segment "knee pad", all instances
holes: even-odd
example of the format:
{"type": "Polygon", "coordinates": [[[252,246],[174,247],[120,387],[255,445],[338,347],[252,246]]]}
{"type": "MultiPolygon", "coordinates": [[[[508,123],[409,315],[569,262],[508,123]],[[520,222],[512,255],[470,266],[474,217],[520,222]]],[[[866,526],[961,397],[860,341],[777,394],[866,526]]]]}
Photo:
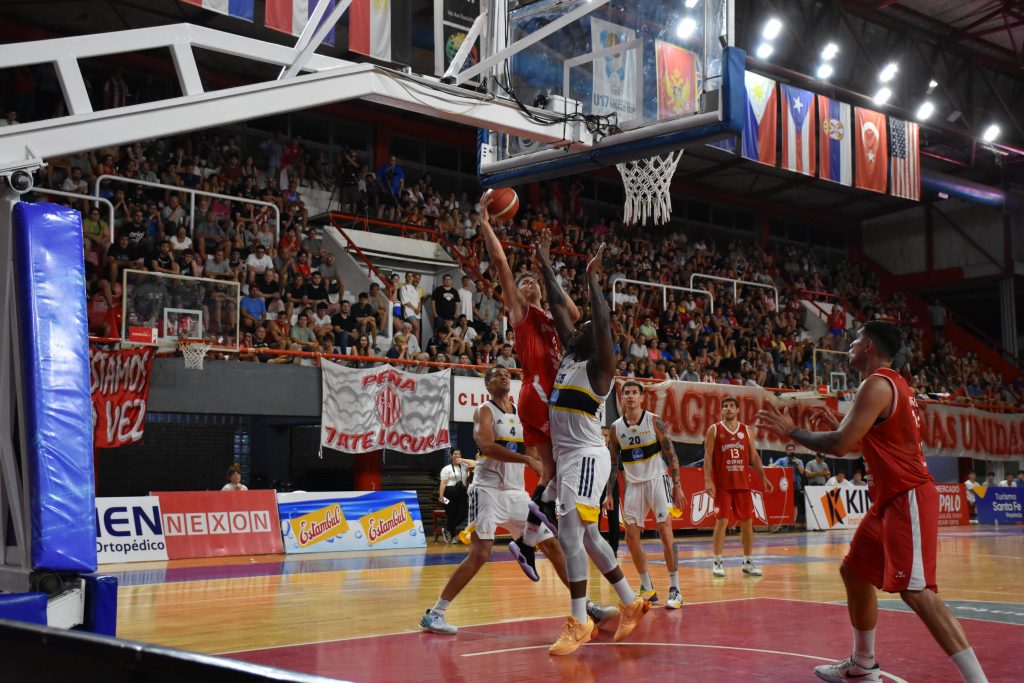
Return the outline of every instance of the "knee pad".
{"type": "Polygon", "coordinates": [[[583,540],[587,554],[601,573],[605,574],[613,569],[617,566],[617,560],[610,547],[606,541],[600,535],[597,524],[587,524],[583,540]]]}

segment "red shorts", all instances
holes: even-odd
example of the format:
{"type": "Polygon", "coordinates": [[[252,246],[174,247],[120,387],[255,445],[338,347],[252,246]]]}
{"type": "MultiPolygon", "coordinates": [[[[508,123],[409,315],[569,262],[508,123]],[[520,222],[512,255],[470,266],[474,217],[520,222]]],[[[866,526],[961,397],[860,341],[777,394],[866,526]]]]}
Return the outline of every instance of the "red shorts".
{"type": "Polygon", "coordinates": [[[550,445],[551,443],[548,407],[545,401],[540,398],[532,387],[525,383],[520,392],[518,410],[519,417],[524,429],[524,442],[526,446],[550,445]]]}
{"type": "Polygon", "coordinates": [[[754,515],[753,500],[749,489],[716,489],[714,514],[716,519],[725,519],[748,520],[752,519],[754,515]]]}
{"type": "Polygon", "coordinates": [[[936,592],[936,560],[938,521],[938,494],[934,484],[929,482],[897,495],[880,512],[872,508],[858,526],[844,561],[846,565],[877,588],[891,593],[929,588],[936,592]]]}

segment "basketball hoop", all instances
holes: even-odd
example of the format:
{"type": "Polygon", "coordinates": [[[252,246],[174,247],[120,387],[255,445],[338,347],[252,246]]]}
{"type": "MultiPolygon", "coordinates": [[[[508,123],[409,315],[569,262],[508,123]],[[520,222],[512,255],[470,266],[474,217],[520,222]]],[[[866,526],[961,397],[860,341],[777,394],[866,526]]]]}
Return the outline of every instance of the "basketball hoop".
{"type": "Polygon", "coordinates": [[[670,153],[665,157],[659,156],[638,159],[616,164],[622,178],[626,196],[624,208],[624,223],[628,225],[636,223],[644,224],[650,216],[656,226],[670,221],[672,207],[669,187],[678,163],[685,151],[681,149],[670,153]]]}
{"type": "Polygon", "coordinates": [[[182,352],[186,369],[204,370],[204,360],[207,354],[213,346],[213,343],[203,340],[181,339],[179,342],[179,347],[182,352]]]}

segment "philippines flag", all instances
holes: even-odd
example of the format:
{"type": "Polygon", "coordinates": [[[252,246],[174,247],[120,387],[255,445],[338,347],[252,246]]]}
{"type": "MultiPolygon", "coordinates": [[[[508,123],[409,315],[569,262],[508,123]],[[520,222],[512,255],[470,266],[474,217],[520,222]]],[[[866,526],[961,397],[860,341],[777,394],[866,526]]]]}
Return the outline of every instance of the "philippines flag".
{"type": "Polygon", "coordinates": [[[857,138],[855,180],[856,187],[882,193],[886,193],[888,176],[887,130],[885,115],[868,109],[855,107],[856,134],[857,138]]]}
{"type": "Polygon", "coordinates": [[[742,140],[742,156],[772,166],[776,164],[776,139],[777,109],[775,81],[748,71],[745,74],[745,84],[747,96],[747,107],[742,140]]]}
{"type": "Polygon", "coordinates": [[[383,61],[406,64],[411,63],[411,4],[406,0],[354,0],[349,11],[350,19],[349,50],[383,61]]]}
{"type": "Polygon", "coordinates": [[[252,22],[254,15],[254,0],[180,0],[188,4],[200,7],[205,9],[252,22]]]}
{"type": "Polygon", "coordinates": [[[805,90],[782,84],[781,93],[783,101],[782,108],[782,168],[807,175],[815,176],[816,164],[814,117],[815,94],[805,90]]]}
{"type": "Polygon", "coordinates": [[[919,144],[919,128],[918,124],[889,117],[891,195],[918,201],[920,200],[920,167],[919,144]]]}
{"type": "MultiPolygon", "coordinates": [[[[266,0],[265,17],[265,23],[266,27],[295,36],[300,36],[314,10],[321,1],[327,2],[328,6],[324,12],[322,21],[328,17],[335,4],[336,0],[266,0]]],[[[324,41],[328,45],[334,45],[335,39],[335,30],[333,26],[324,41]]]]}
{"type": "Polygon", "coordinates": [[[819,94],[817,97],[820,126],[820,150],[819,177],[830,181],[847,185],[852,185],[851,108],[849,104],[839,102],[819,94]]]}

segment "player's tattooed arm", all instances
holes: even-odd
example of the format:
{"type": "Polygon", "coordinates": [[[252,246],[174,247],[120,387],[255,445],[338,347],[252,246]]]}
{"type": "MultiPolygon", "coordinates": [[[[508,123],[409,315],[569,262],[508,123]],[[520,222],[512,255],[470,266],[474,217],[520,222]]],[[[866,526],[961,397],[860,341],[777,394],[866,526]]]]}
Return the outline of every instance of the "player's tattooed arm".
{"type": "Polygon", "coordinates": [[[614,503],[613,492],[615,483],[621,463],[621,449],[617,439],[612,432],[610,433],[607,440],[612,463],[612,467],[608,481],[606,485],[606,497],[604,503],[604,508],[609,510],[614,507],[614,503]]]}
{"type": "Polygon", "coordinates": [[[563,347],[567,345],[574,332],[573,320],[567,304],[567,299],[558,283],[554,272],[548,257],[551,237],[550,232],[545,229],[541,236],[541,244],[538,254],[537,260],[540,265],[549,306],[554,323],[563,347]]]}
{"type": "Polygon", "coordinates": [[[671,440],[668,436],[666,425],[660,417],[654,417],[654,423],[657,437],[660,445],[662,457],[666,464],[673,486],[678,486],[680,483],[680,475],[678,458],[671,440]]]}

